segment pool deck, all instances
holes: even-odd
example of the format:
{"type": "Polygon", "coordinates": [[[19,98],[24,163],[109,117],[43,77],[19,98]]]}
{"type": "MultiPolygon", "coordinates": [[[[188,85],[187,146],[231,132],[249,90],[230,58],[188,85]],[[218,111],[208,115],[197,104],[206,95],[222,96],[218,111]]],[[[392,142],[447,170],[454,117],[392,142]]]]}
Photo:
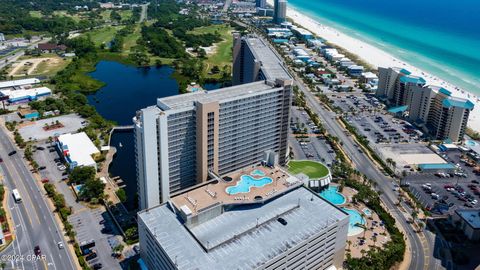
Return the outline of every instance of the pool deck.
{"type": "Polygon", "coordinates": [[[261,166],[256,166],[243,169],[223,176],[231,177],[232,181],[228,182],[221,180],[213,184],[208,184],[178,195],[170,199],[177,209],[184,206],[188,207],[193,215],[197,214],[201,211],[219,203],[224,205],[229,204],[245,204],[258,203],[277,196],[302,184],[301,180],[289,174],[283,169],[279,167],[270,168],[261,166]],[[256,170],[261,170],[266,176],[252,176],[257,179],[265,177],[271,178],[273,182],[262,187],[251,187],[249,193],[240,193],[231,195],[227,194],[226,189],[228,187],[236,185],[242,175],[249,175],[256,170]],[[261,196],[263,200],[255,200],[255,196],[261,196]]]}
{"type": "MultiPolygon", "coordinates": [[[[385,243],[391,240],[390,236],[388,232],[385,227],[380,224],[380,218],[374,211],[370,210],[370,215],[365,214],[363,210],[368,207],[362,203],[352,204],[352,197],[358,192],[350,187],[344,187],[342,193],[347,199],[347,203],[343,204],[342,207],[353,209],[359,212],[365,220],[366,224],[365,225],[367,229],[366,231],[362,230],[360,233],[353,235],[348,235],[348,241],[350,241],[350,250],[346,251],[354,258],[360,258],[365,255],[361,251],[368,252],[374,246],[381,248],[385,243]],[[365,236],[365,243],[361,246],[360,241],[365,236]],[[374,233],[375,235],[376,241],[374,241],[374,233]]],[[[347,250],[349,246],[347,243],[347,250]]]]}

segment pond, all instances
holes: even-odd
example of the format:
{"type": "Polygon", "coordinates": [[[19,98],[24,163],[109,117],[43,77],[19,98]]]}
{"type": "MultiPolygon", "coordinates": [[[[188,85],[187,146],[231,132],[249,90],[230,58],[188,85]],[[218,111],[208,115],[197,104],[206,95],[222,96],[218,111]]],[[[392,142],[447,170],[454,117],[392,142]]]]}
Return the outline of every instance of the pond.
{"type": "MultiPolygon", "coordinates": [[[[174,73],[174,69],[168,66],[155,67],[149,68],[138,68],[111,61],[100,61],[97,65],[95,71],[88,74],[96,79],[105,83],[106,85],[93,94],[87,97],[90,104],[106,119],[115,121],[119,125],[132,125],[132,119],[135,115],[136,111],[145,107],[155,105],[157,98],[165,97],[178,94],[178,82],[170,76],[174,73]]],[[[125,205],[128,210],[135,210],[136,191],[137,189],[135,168],[133,132],[121,130],[113,133],[111,140],[111,146],[116,147],[117,151],[113,161],[110,166],[109,173],[113,176],[119,176],[125,183],[125,190],[127,194],[127,201],[125,205]]],[[[204,86],[205,89],[212,90],[220,87],[220,85],[212,83],[204,86]]]]}
{"type": "Polygon", "coordinates": [[[157,98],[169,96],[178,94],[178,84],[175,79],[170,78],[174,71],[171,67],[165,66],[158,68],[138,68],[131,66],[125,65],[112,61],[101,61],[96,65],[96,70],[88,75],[107,84],[94,94],[88,96],[88,100],[104,118],[115,121],[119,125],[131,125],[134,116],[137,110],[155,104],[157,98]]]}
{"type": "MultiPolygon", "coordinates": [[[[106,119],[115,121],[119,125],[131,125],[134,116],[137,110],[155,104],[157,98],[169,96],[178,94],[178,84],[171,76],[174,70],[166,65],[159,68],[138,68],[111,61],[102,61],[97,64],[95,71],[88,75],[107,84],[94,94],[87,97],[90,104],[106,119]]],[[[133,131],[123,131],[115,132],[111,139],[111,146],[116,147],[117,151],[113,161],[110,166],[109,173],[113,176],[119,176],[124,182],[127,195],[127,201],[125,204],[128,210],[135,210],[136,190],[137,190],[134,153],[133,131]]]]}

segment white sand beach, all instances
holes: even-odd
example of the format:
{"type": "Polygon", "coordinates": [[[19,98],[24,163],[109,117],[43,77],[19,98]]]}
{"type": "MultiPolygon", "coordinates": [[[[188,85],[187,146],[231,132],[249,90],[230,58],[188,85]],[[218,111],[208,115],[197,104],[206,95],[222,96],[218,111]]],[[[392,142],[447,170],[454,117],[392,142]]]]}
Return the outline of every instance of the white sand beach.
{"type": "MultiPolygon", "coordinates": [[[[454,96],[467,98],[476,105],[472,111],[469,118],[468,126],[480,133],[480,97],[459,88],[441,79],[434,76],[398,59],[391,55],[367,43],[346,35],[335,29],[322,24],[290,7],[287,7],[287,16],[300,25],[322,38],[358,56],[371,65],[375,67],[400,67],[405,68],[414,74],[421,76],[426,80],[428,84],[441,86],[451,91],[454,96]]],[[[268,3],[273,6],[273,0],[267,0],[268,3]]]]}

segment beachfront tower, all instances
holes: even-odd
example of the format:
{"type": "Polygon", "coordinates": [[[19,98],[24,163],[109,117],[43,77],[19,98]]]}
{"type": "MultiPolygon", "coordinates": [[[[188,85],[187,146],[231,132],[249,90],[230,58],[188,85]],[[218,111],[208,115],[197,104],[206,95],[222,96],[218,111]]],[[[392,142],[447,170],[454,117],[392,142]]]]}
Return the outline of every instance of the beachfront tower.
{"type": "Polygon", "coordinates": [[[428,133],[433,139],[440,140],[450,139],[455,142],[462,141],[464,137],[469,115],[474,106],[472,102],[466,99],[453,97],[451,92],[445,88],[431,85],[426,85],[426,81],[421,77],[412,75],[409,71],[399,68],[385,68],[379,67],[379,82],[376,94],[390,106],[405,106],[408,113],[407,119],[428,133]]]}
{"type": "Polygon", "coordinates": [[[256,7],[259,8],[266,8],[266,0],[256,0],[256,7]]]}
{"type": "Polygon", "coordinates": [[[136,146],[137,181],[140,209],[152,207],[168,200],[171,194],[192,186],[203,183],[212,178],[211,174],[220,175],[248,166],[259,163],[262,159],[266,151],[272,151],[278,155],[278,162],[282,165],[286,164],[288,155],[288,145],[287,140],[292,87],[293,81],[289,79],[275,79],[244,84],[212,91],[201,91],[158,99],[156,105],[141,109],[133,120],[136,146]]]}
{"type": "Polygon", "coordinates": [[[232,79],[233,85],[237,85],[247,83],[263,80],[288,79],[292,78],[284,66],[282,61],[277,54],[275,54],[263,40],[253,36],[241,37],[240,33],[233,33],[233,77],[232,79]]]}
{"type": "Polygon", "coordinates": [[[273,22],[277,24],[280,24],[286,21],[287,1],[285,0],[274,0],[274,13],[273,22]]]}

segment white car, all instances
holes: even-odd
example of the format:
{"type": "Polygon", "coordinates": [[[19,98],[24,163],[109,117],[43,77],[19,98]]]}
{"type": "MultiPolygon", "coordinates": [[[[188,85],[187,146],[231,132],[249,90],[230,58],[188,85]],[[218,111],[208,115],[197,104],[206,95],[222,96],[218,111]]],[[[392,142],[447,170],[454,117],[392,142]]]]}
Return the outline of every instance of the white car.
{"type": "Polygon", "coordinates": [[[64,246],[62,242],[58,242],[57,244],[59,249],[63,249],[64,247],[64,246]]]}

